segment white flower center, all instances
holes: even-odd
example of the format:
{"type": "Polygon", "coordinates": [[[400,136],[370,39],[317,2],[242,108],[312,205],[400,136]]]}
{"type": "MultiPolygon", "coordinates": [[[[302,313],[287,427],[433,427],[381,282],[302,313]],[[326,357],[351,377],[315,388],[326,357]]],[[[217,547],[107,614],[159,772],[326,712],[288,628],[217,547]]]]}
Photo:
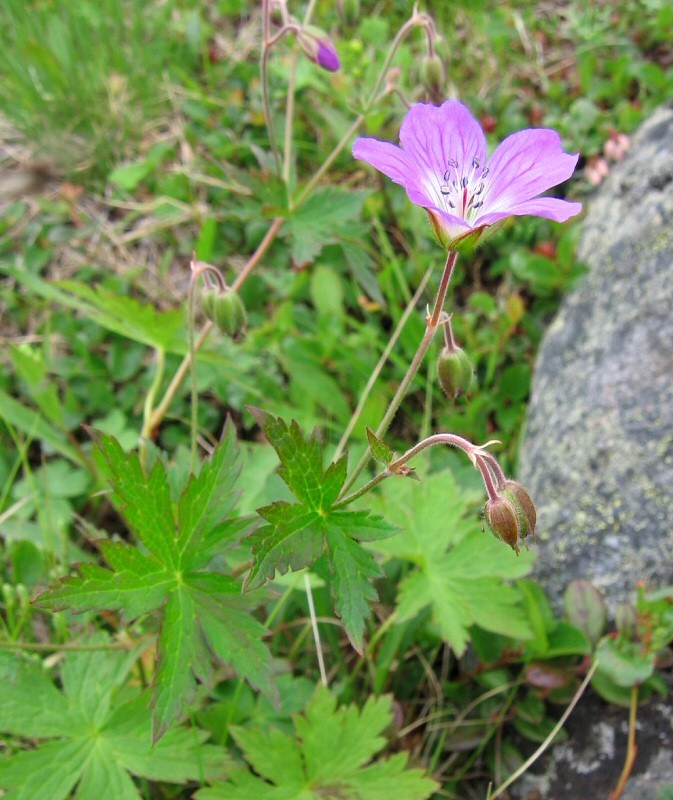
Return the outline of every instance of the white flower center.
{"type": "Polygon", "coordinates": [[[459,217],[471,224],[479,215],[479,210],[483,205],[488,189],[486,178],[489,172],[489,167],[481,167],[479,159],[475,157],[466,171],[453,159],[449,161],[448,167],[443,176],[443,181],[438,188],[446,211],[459,217]]]}

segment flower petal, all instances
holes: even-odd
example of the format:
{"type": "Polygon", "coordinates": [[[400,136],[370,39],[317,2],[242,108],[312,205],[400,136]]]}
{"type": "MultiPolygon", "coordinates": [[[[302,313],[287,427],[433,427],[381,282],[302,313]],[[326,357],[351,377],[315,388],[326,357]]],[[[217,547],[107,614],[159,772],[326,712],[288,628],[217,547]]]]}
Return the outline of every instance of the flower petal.
{"type": "Polygon", "coordinates": [[[429,196],[416,166],[409,156],[398,147],[390,143],[371,138],[360,138],[355,141],[352,151],[354,157],[369,163],[388,177],[405,188],[411,201],[422,206],[432,205],[435,201],[429,196]]]}
{"type": "Polygon", "coordinates": [[[434,179],[439,193],[439,186],[444,182],[443,177],[452,162],[459,164],[457,169],[459,178],[470,172],[475,158],[483,165],[486,154],[486,141],[482,128],[466,106],[459,102],[450,100],[439,106],[419,103],[412,106],[407,113],[401,127],[400,140],[403,150],[413,158],[426,177],[434,179]]]}
{"type": "Polygon", "coordinates": [[[485,217],[493,212],[532,213],[538,212],[514,212],[509,209],[534,198],[551,188],[567,180],[573,172],[580,154],[570,154],[563,152],[559,133],[549,129],[528,129],[510,135],[499,145],[487,163],[490,172],[488,191],[484,204],[485,217]]]}
{"type": "Polygon", "coordinates": [[[557,222],[564,222],[580,213],[582,209],[582,203],[568,201],[556,198],[543,197],[522,202],[510,207],[506,211],[492,212],[483,215],[475,220],[475,227],[482,225],[490,225],[511,215],[531,215],[548,218],[557,222]]]}

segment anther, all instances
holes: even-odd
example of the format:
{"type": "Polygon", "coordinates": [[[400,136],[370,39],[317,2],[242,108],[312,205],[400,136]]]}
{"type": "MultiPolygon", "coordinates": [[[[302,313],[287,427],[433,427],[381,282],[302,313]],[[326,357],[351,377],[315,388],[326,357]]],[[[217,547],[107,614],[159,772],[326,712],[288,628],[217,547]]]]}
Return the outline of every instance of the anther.
{"type": "Polygon", "coordinates": [[[440,186],[440,190],[441,194],[446,195],[450,194],[451,192],[451,187],[445,184],[444,184],[440,186]]]}
{"type": "Polygon", "coordinates": [[[477,209],[483,206],[483,201],[479,201],[479,202],[473,205],[472,207],[473,209],[477,209]]]}
{"type": "Polygon", "coordinates": [[[475,169],[479,168],[480,164],[479,159],[475,158],[473,158],[472,165],[474,169],[475,169]]]}
{"type": "Polygon", "coordinates": [[[451,200],[449,200],[448,203],[451,208],[455,208],[456,207],[454,202],[451,200]]]}
{"type": "Polygon", "coordinates": [[[482,177],[487,175],[489,172],[490,171],[488,167],[484,167],[484,168],[482,171],[482,177]]]}
{"type": "Polygon", "coordinates": [[[453,159],[449,159],[448,163],[451,168],[452,166],[455,170],[458,166],[458,162],[457,161],[453,159]]]}
{"type": "Polygon", "coordinates": [[[468,184],[468,179],[467,177],[463,177],[461,180],[461,184],[462,188],[466,188],[468,184]]]}
{"type": "Polygon", "coordinates": [[[451,174],[449,170],[447,170],[444,174],[443,178],[445,182],[448,182],[450,180],[450,176],[451,174]]]}
{"type": "Polygon", "coordinates": [[[484,182],[480,183],[475,192],[474,191],[475,196],[477,196],[481,194],[484,188],[484,182]]]}

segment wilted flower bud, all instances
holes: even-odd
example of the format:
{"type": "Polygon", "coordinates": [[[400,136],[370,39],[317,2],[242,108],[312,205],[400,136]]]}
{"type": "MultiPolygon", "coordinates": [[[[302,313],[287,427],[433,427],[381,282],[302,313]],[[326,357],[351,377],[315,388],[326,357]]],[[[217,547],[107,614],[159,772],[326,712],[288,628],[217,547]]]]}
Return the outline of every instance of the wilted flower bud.
{"type": "Polygon", "coordinates": [[[569,621],[578,628],[582,630],[592,644],[596,645],[603,634],[607,623],[607,612],[605,602],[599,591],[587,579],[578,579],[572,581],[567,587],[564,597],[565,610],[569,621]]]}
{"type": "Polygon", "coordinates": [[[626,604],[622,604],[615,610],[615,622],[618,633],[625,639],[629,641],[635,640],[637,635],[638,618],[636,610],[632,605],[626,604]]]}
{"type": "Polygon", "coordinates": [[[323,68],[329,71],[337,71],[340,67],[340,61],[336,49],[326,34],[320,29],[313,26],[309,26],[301,29],[297,35],[297,39],[302,49],[309,59],[323,68]]]}
{"type": "Polygon", "coordinates": [[[441,388],[449,399],[453,400],[459,397],[467,391],[473,379],[473,367],[469,357],[462,348],[456,346],[451,348],[445,346],[440,353],[438,360],[438,377],[441,388]]]}
{"type": "Polygon", "coordinates": [[[431,93],[440,93],[443,87],[444,79],[444,69],[442,61],[435,52],[431,55],[427,55],[423,60],[421,64],[421,80],[431,93]]]}
{"type": "Polygon", "coordinates": [[[238,294],[227,287],[223,292],[218,290],[208,290],[201,297],[201,306],[205,316],[218,326],[221,331],[236,340],[242,337],[245,330],[247,319],[245,308],[238,294]]]}
{"type": "Polygon", "coordinates": [[[497,496],[488,500],[484,508],[484,514],[486,522],[493,535],[509,545],[519,554],[518,540],[521,533],[521,527],[519,515],[513,502],[507,496],[497,496]]]}
{"type": "Polygon", "coordinates": [[[519,515],[521,526],[521,538],[524,539],[528,534],[534,537],[537,518],[534,504],[528,493],[521,484],[512,480],[507,480],[502,488],[503,493],[512,500],[519,515]]]}

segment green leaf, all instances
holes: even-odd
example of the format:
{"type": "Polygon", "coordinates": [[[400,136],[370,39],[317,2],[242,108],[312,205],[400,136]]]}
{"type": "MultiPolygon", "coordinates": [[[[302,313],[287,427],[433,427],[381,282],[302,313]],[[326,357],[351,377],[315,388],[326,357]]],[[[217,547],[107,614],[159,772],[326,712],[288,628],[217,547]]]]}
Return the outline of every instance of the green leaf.
{"type": "Polygon", "coordinates": [[[260,528],[248,538],[253,558],[253,565],[245,583],[246,590],[255,588],[274,577],[275,573],[285,574],[289,569],[296,570],[312,565],[320,555],[324,546],[324,529],[320,516],[315,512],[307,509],[303,506],[290,504],[283,501],[279,501],[258,511],[266,519],[272,524],[260,528]]]}
{"type": "Polygon", "coordinates": [[[652,652],[644,652],[642,643],[627,641],[620,638],[614,639],[608,636],[603,638],[599,643],[596,649],[595,657],[598,662],[597,672],[605,676],[617,686],[626,688],[641,684],[654,673],[656,654],[652,652]]]}
{"type": "Polygon", "coordinates": [[[55,451],[66,457],[75,464],[84,465],[83,455],[69,443],[66,433],[58,428],[37,411],[22,404],[0,389],[0,419],[15,427],[31,439],[39,439],[55,451]]]}
{"type": "Polygon", "coordinates": [[[280,418],[275,418],[255,408],[255,416],[262,427],[267,438],[276,451],[281,462],[279,473],[298,500],[309,509],[316,511],[328,511],[336,500],[345,481],[347,464],[345,456],[330,465],[326,471],[323,470],[323,448],[314,435],[306,439],[295,420],[289,426],[280,418]]]}
{"type": "Polygon", "coordinates": [[[109,291],[101,287],[93,288],[87,284],[71,280],[67,281],[49,282],[25,270],[3,263],[0,270],[10,275],[29,291],[38,296],[80,313],[100,326],[127,339],[131,339],[153,348],[181,355],[187,353],[187,340],[184,310],[158,311],[152,304],[144,304],[133,298],[109,291]]]}
{"type": "Polygon", "coordinates": [[[338,243],[341,238],[352,238],[361,214],[362,207],[367,193],[363,191],[344,190],[333,187],[323,187],[313,192],[309,199],[292,212],[285,225],[291,244],[291,255],[295,264],[301,265],[312,262],[326,244],[338,243]]]}
{"type": "Polygon", "coordinates": [[[183,554],[189,556],[196,554],[204,534],[212,530],[226,519],[233,509],[237,496],[234,489],[240,470],[236,449],[236,439],[234,425],[229,420],[226,425],[221,442],[212,455],[202,466],[198,477],[192,475],[179,501],[177,515],[180,541],[184,546],[183,554]]]}
{"type": "MultiPolygon", "coordinates": [[[[0,681],[7,690],[0,706],[0,732],[25,740],[32,747],[0,761],[0,788],[11,791],[8,796],[16,800],[65,800],[77,786],[76,796],[85,800],[112,797],[121,800],[141,800],[131,775],[148,777],[154,780],[179,783],[200,778],[206,773],[214,777],[222,775],[223,756],[219,749],[202,744],[206,737],[204,732],[180,730],[169,732],[156,748],[151,746],[151,721],[146,698],[124,684],[139,652],[91,650],[68,653],[61,666],[61,690],[57,689],[40,662],[26,659],[22,654],[0,652],[0,681]]],[[[105,646],[107,639],[99,634],[84,644],[105,646]]]]}
{"type": "Polygon", "coordinates": [[[327,542],[333,577],[332,587],[335,597],[336,610],[341,618],[353,646],[359,653],[363,653],[363,645],[365,621],[369,615],[369,602],[375,601],[378,596],[370,581],[379,576],[380,570],[372,555],[343,533],[341,529],[330,520],[327,531],[327,542]]]}
{"type": "Polygon", "coordinates": [[[242,770],[232,772],[228,780],[197,792],[196,800],[323,800],[328,797],[363,798],[370,800],[425,800],[438,788],[436,783],[425,776],[420,769],[407,769],[407,756],[403,753],[369,763],[387,744],[382,734],[392,721],[390,697],[370,698],[360,711],[353,706],[337,709],[335,697],[325,688],[319,686],[303,714],[294,717],[294,738],[272,727],[261,730],[233,728],[233,736],[255,773],[242,770]]]}
{"type": "Polygon", "coordinates": [[[126,454],[114,438],[96,431],[94,439],[103,474],[114,488],[111,497],[143,549],[124,542],[102,541],[99,548],[110,569],[94,564],[81,564],[78,576],[69,576],[37,598],[39,603],[56,609],[69,608],[76,611],[107,609],[118,610],[131,619],[155,609],[159,611],[158,662],[154,681],[153,708],[153,735],[156,742],[181,715],[196,695],[197,678],[209,675],[209,653],[232,664],[243,675],[274,698],[275,689],[271,676],[271,657],[262,640],[266,630],[252,618],[240,597],[238,606],[229,596],[240,595],[240,584],[231,577],[206,567],[248,523],[228,518],[235,501],[234,486],[238,472],[237,452],[233,427],[228,425],[219,446],[197,476],[187,479],[174,512],[168,475],[161,460],[157,460],[148,475],[144,473],[137,454],[126,454]],[[208,600],[213,597],[219,598],[217,604],[208,600]]]}
{"type": "Polygon", "coordinates": [[[372,431],[368,426],[366,429],[366,433],[372,455],[375,459],[386,466],[392,462],[395,458],[395,454],[389,446],[372,431]]]}
{"type": "Polygon", "coordinates": [[[474,511],[468,509],[467,502],[470,498],[463,493],[448,470],[425,478],[420,485],[397,481],[384,483],[379,501],[388,518],[404,529],[393,538],[373,542],[371,547],[378,551],[399,557],[415,565],[399,585],[398,614],[401,621],[411,619],[424,609],[430,606],[433,620],[443,637],[460,656],[469,642],[469,628],[475,624],[486,630],[524,640],[532,636],[531,627],[521,606],[521,596],[517,588],[506,585],[505,580],[520,578],[532,568],[532,557],[524,551],[519,558],[503,548],[502,544],[481,530],[474,511]]]}
{"type": "Polygon", "coordinates": [[[275,573],[285,574],[289,569],[296,570],[313,565],[326,548],[336,609],[354,647],[362,653],[365,621],[369,614],[369,602],[378,597],[370,581],[380,573],[371,554],[362,549],[357,542],[383,539],[395,533],[397,527],[365,511],[346,511],[333,509],[346,478],[346,456],[342,457],[324,469],[322,448],[314,436],[305,438],[296,422],[288,424],[257,409],[251,409],[281,461],[279,473],[300,502],[296,505],[281,500],[257,510],[268,523],[249,537],[253,558],[253,565],[246,580],[246,588],[254,588],[274,577],[275,573]]]}

